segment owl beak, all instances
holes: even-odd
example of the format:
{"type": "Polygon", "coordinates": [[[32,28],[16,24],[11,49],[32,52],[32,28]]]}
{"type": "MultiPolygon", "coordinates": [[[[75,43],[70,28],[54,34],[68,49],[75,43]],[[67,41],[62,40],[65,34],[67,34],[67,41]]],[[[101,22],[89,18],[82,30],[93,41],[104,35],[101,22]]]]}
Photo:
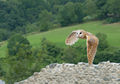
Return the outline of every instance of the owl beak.
{"type": "Polygon", "coordinates": [[[77,33],[76,32],[76,37],[79,38],[79,34],[77,33]]]}
{"type": "Polygon", "coordinates": [[[82,39],[82,37],[78,36],[78,38],[82,39]]]}

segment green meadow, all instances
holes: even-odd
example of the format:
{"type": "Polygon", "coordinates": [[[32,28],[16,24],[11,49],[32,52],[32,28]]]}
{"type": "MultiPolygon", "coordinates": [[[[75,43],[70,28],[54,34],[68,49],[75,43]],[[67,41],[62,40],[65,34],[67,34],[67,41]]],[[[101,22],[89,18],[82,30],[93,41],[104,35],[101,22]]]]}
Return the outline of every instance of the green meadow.
{"type": "MultiPolygon", "coordinates": [[[[40,47],[41,39],[44,38],[45,38],[51,42],[55,43],[57,45],[62,47],[66,47],[65,42],[66,37],[74,30],[83,29],[94,34],[95,34],[99,32],[104,33],[108,36],[107,37],[108,42],[111,46],[120,47],[120,23],[107,24],[103,24],[103,22],[101,21],[91,21],[93,22],[88,22],[80,24],[72,25],[73,26],[64,27],[52,30],[46,32],[42,32],[33,34],[30,34],[26,35],[27,38],[30,42],[33,47],[33,48],[40,47]]],[[[7,50],[7,40],[0,48],[0,57],[5,57],[7,53],[6,54],[7,50]]],[[[83,44],[81,43],[86,43],[84,39],[84,41],[82,40],[81,40],[76,44],[80,43],[83,44]]]]}

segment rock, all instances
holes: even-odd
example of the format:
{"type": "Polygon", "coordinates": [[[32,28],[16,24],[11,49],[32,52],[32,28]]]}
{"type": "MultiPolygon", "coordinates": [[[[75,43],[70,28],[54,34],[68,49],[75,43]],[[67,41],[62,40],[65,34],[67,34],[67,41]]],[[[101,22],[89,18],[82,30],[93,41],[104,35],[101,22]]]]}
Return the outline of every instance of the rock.
{"type": "Polygon", "coordinates": [[[53,68],[58,64],[56,63],[52,63],[54,64],[50,64],[49,67],[49,68],[53,68]]]}
{"type": "Polygon", "coordinates": [[[107,62],[102,62],[97,65],[94,65],[90,66],[86,63],[81,62],[77,64],[67,64],[69,63],[57,64],[58,63],[51,64],[40,70],[42,71],[38,72],[35,72],[32,76],[25,80],[15,83],[16,84],[120,84],[120,64],[118,63],[110,63],[109,61],[107,62]]]}

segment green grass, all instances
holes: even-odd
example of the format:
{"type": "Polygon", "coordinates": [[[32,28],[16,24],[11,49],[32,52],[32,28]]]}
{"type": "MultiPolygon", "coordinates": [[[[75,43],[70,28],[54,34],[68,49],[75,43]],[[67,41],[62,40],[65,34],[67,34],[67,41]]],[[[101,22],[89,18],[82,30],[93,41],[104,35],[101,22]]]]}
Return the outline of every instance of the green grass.
{"type": "MultiPolygon", "coordinates": [[[[81,29],[83,29],[92,33],[95,34],[99,32],[101,32],[107,34],[108,39],[107,37],[107,39],[110,45],[113,46],[120,47],[120,23],[108,24],[102,24],[102,21],[92,21],[94,22],[89,22],[85,23],[72,26],[65,27],[56,29],[46,32],[38,33],[25,36],[27,37],[27,38],[30,42],[33,47],[40,47],[41,39],[45,37],[48,40],[58,45],[58,46],[65,47],[66,47],[65,42],[66,37],[72,32],[70,31],[81,29]]],[[[4,57],[6,54],[7,49],[6,48],[6,43],[0,47],[0,57],[4,57]]],[[[79,43],[86,43],[82,40],[80,40],[79,43]]]]}

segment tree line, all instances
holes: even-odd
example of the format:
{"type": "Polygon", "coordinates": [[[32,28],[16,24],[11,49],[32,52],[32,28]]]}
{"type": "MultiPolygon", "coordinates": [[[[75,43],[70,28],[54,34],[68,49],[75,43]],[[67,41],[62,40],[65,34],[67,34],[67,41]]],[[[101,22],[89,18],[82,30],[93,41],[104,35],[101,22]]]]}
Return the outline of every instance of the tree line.
{"type": "Polygon", "coordinates": [[[105,20],[106,24],[107,23],[117,22],[120,21],[120,0],[0,0],[0,41],[6,40],[12,35],[18,33],[24,34],[36,31],[46,31],[51,29],[60,27],[62,26],[66,26],[79,23],[86,21],[95,20],[105,20]]]}

